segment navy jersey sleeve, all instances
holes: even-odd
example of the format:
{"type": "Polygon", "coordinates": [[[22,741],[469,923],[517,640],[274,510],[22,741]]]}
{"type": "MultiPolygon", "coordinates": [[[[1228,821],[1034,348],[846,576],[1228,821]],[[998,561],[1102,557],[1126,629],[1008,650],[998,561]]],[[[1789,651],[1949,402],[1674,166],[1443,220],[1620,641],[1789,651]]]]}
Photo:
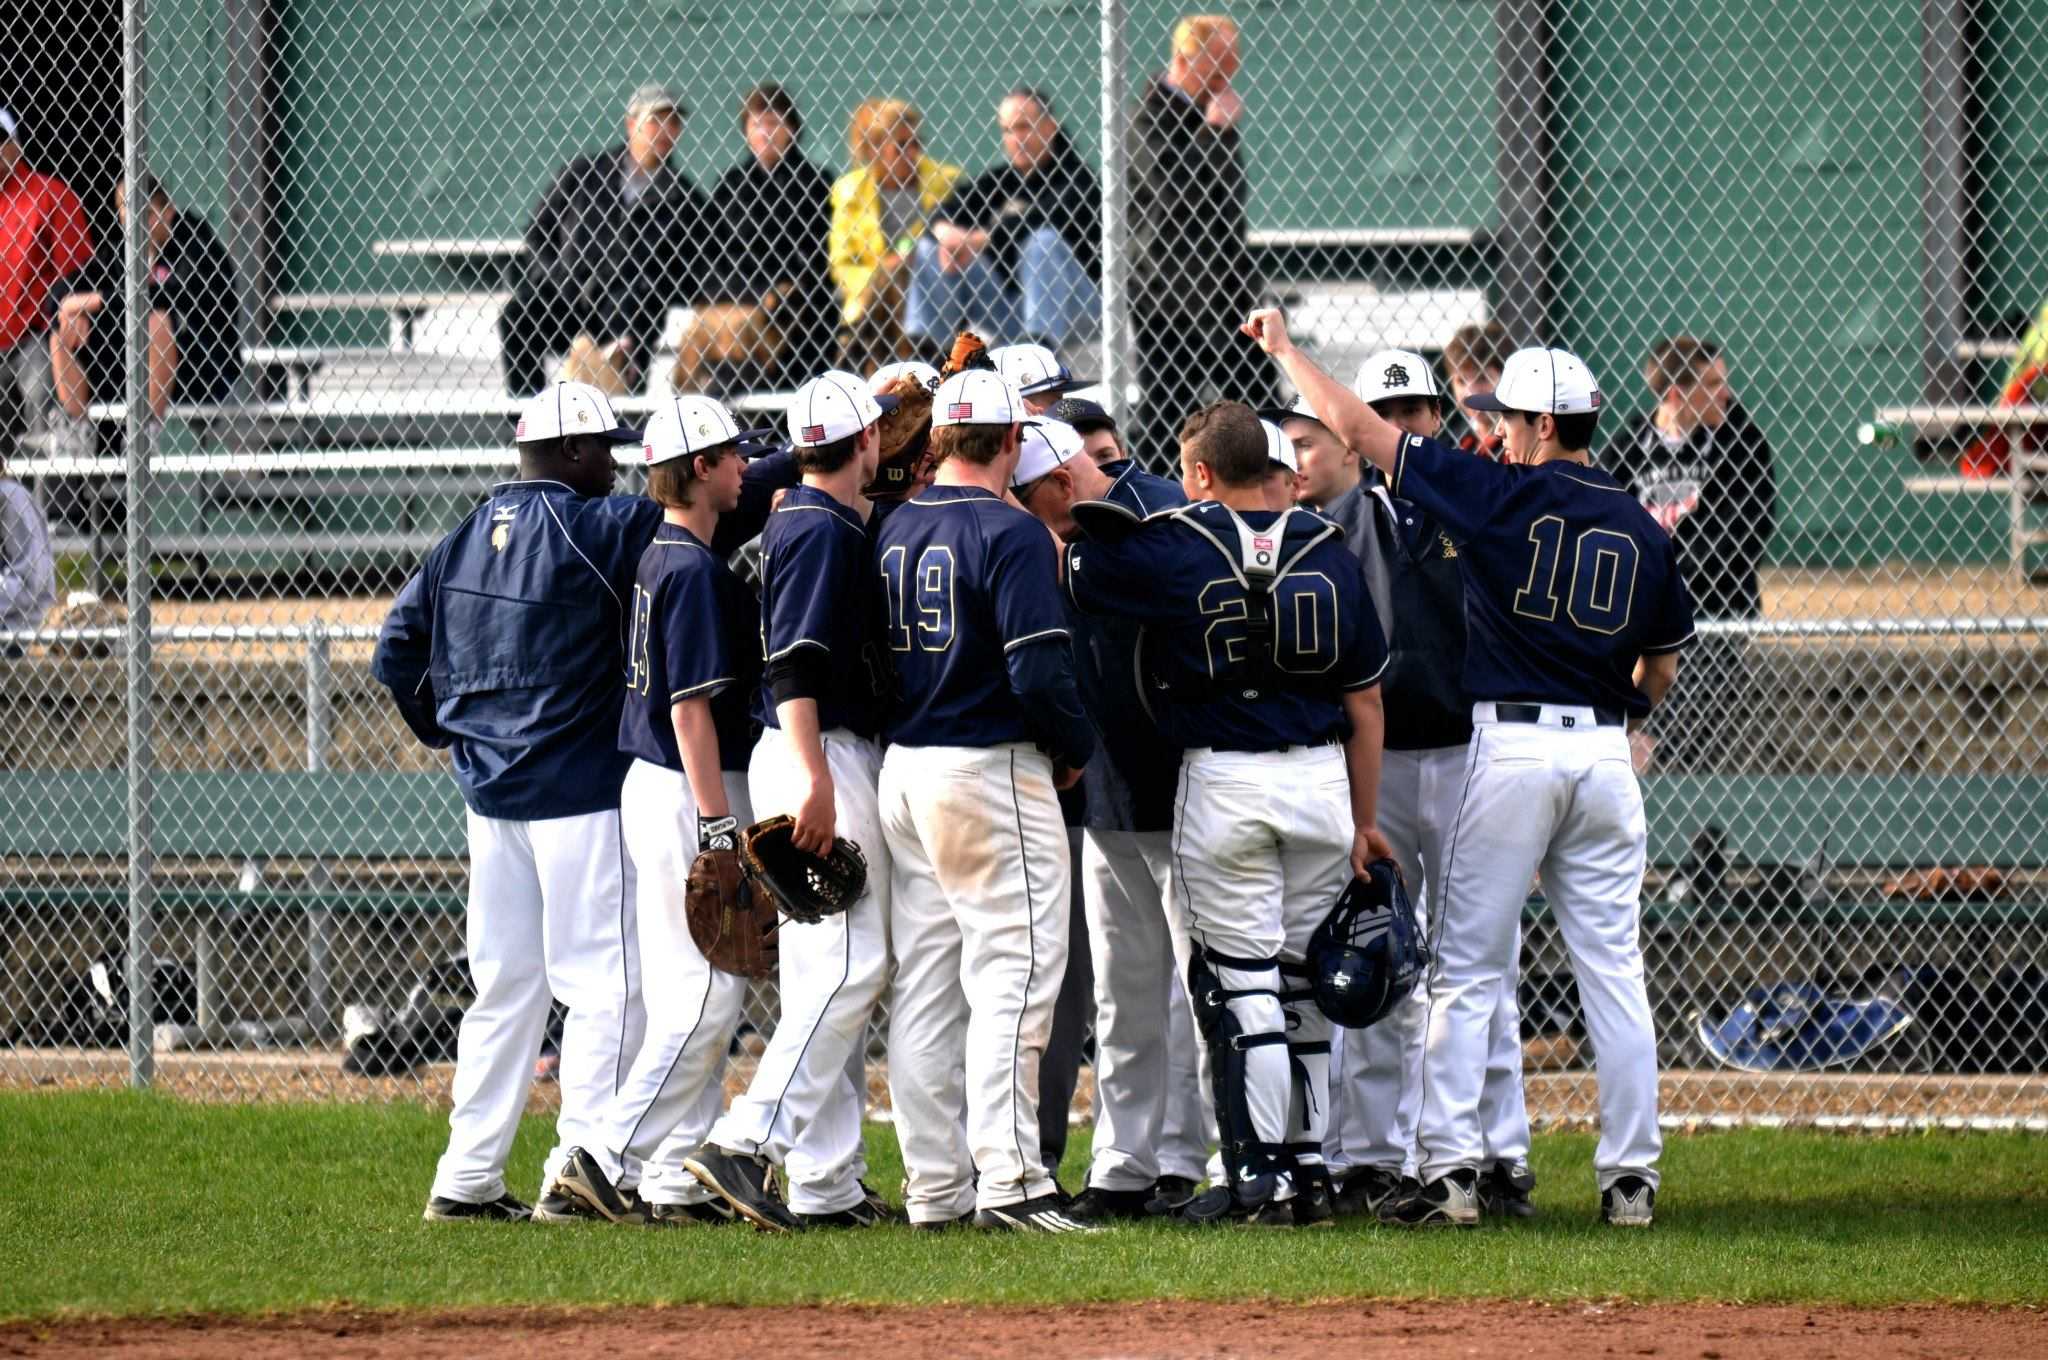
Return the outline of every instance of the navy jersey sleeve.
{"type": "Polygon", "coordinates": [[[998,533],[988,550],[988,592],[1013,692],[1017,694],[1038,742],[1059,764],[1080,769],[1094,753],[1094,733],[1082,709],[1073,667],[1071,640],[1056,584],[1056,551],[1050,535],[1035,520],[1019,519],[998,533]]]}
{"type": "Polygon", "coordinates": [[[1445,525],[1456,542],[1468,542],[1489,524],[1515,487],[1522,470],[1449,448],[1439,442],[1410,434],[1402,437],[1389,489],[1394,497],[1414,501],[1445,525]]]}
{"type": "Polygon", "coordinates": [[[1156,521],[1143,526],[1115,542],[1087,540],[1069,545],[1065,553],[1064,586],[1075,608],[1089,615],[1129,619],[1138,622],[1163,622],[1178,616],[1169,592],[1155,588],[1134,588],[1134,583],[1156,580],[1159,574],[1158,554],[1174,549],[1169,529],[1156,521]]]}
{"type": "Polygon", "coordinates": [[[1695,636],[1693,604],[1673,547],[1668,542],[1661,545],[1664,562],[1664,588],[1659,594],[1651,622],[1646,627],[1644,636],[1649,639],[1640,649],[1646,654],[1674,652],[1688,645],[1695,636]]]}
{"type": "Polygon", "coordinates": [[[689,569],[673,571],[663,580],[652,606],[652,625],[659,638],[671,704],[687,699],[711,696],[736,681],[736,660],[723,625],[725,609],[712,559],[700,556],[689,569]]]}
{"type": "Polygon", "coordinates": [[[390,690],[403,721],[425,745],[438,749],[450,746],[453,738],[437,723],[437,702],[430,675],[434,622],[434,580],[438,573],[438,549],[403,587],[382,626],[371,663],[371,675],[390,690]]]}
{"type": "Polygon", "coordinates": [[[641,557],[663,522],[663,510],[658,504],[641,496],[613,495],[590,501],[578,527],[583,530],[571,539],[593,567],[612,586],[622,603],[630,598],[641,557]]]}

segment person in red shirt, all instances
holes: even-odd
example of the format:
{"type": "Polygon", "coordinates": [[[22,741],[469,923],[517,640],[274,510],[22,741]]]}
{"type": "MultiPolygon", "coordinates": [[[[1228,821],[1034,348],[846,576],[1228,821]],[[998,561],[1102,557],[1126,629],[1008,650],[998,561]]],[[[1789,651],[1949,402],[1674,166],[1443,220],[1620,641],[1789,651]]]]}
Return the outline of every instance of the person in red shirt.
{"type": "Polygon", "coordinates": [[[0,106],[0,442],[10,442],[38,417],[48,393],[47,304],[58,284],[85,264],[93,252],[92,239],[80,199],[63,181],[30,169],[18,138],[20,122],[13,110],[0,106]]]}

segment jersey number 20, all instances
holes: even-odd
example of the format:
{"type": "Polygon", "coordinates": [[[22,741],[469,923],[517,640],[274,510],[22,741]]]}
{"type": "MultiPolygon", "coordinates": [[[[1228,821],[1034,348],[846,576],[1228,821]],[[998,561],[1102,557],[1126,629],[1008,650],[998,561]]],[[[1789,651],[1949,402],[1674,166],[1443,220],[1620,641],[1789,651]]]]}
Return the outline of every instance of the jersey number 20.
{"type": "Polygon", "coordinates": [[[1582,630],[1610,635],[1620,632],[1629,623],[1640,552],[1637,541],[1622,532],[1597,528],[1583,530],[1567,544],[1565,521],[1558,516],[1542,516],[1531,525],[1528,536],[1533,548],[1526,585],[1514,595],[1515,613],[1547,622],[1558,619],[1560,572],[1568,566],[1564,600],[1565,614],[1571,623],[1582,630]]]}
{"type": "Polygon", "coordinates": [[[899,545],[884,550],[879,563],[884,586],[890,647],[895,651],[944,652],[950,648],[954,635],[954,560],[951,548],[941,545],[929,545],[920,554],[913,570],[909,568],[907,547],[899,545]]]}

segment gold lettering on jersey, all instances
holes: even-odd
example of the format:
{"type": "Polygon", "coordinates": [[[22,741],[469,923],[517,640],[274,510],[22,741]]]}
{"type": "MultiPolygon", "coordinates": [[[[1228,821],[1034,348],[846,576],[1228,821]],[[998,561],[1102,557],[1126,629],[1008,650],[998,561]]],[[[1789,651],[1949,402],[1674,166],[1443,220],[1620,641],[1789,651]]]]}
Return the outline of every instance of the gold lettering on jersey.
{"type": "Polygon", "coordinates": [[[509,542],[509,523],[499,523],[494,528],[491,535],[491,543],[495,551],[502,553],[506,548],[509,542]]]}
{"type": "Polygon", "coordinates": [[[1458,558],[1459,554],[1455,543],[1440,530],[1438,536],[1441,552],[1440,557],[1445,560],[1458,558]]]}

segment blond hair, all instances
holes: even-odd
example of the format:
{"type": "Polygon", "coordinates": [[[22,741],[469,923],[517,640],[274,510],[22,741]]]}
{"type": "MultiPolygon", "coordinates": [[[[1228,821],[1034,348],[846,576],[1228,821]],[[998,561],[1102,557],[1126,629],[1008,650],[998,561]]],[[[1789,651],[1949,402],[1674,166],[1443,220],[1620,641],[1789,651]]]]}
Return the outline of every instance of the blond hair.
{"type": "Polygon", "coordinates": [[[1178,56],[1191,57],[1202,51],[1218,36],[1225,36],[1234,42],[1240,37],[1237,23],[1227,16],[1211,14],[1187,15],[1178,20],[1173,30],[1171,44],[1172,52],[1178,56]]]}
{"type": "Polygon", "coordinates": [[[879,147],[905,129],[915,136],[921,128],[921,112],[905,99],[874,98],[863,101],[854,111],[849,122],[848,142],[851,159],[856,165],[865,167],[871,164],[879,147]]]}

